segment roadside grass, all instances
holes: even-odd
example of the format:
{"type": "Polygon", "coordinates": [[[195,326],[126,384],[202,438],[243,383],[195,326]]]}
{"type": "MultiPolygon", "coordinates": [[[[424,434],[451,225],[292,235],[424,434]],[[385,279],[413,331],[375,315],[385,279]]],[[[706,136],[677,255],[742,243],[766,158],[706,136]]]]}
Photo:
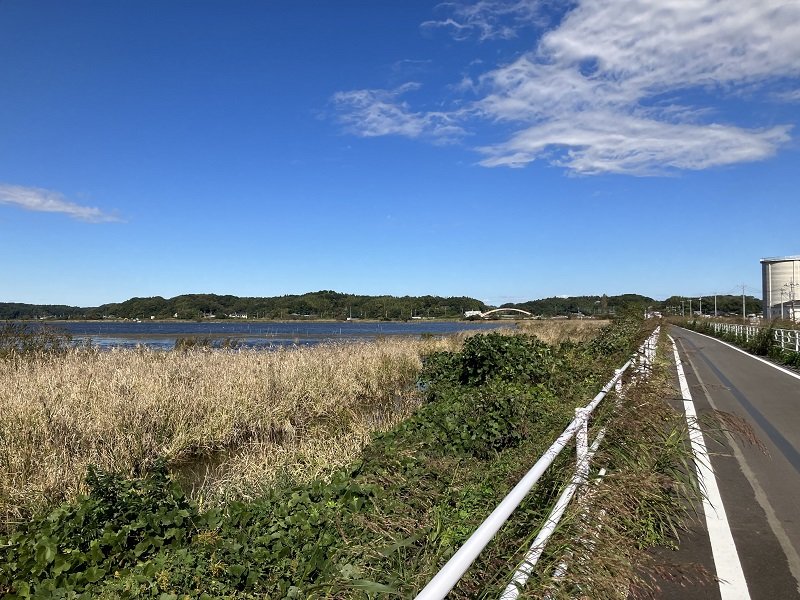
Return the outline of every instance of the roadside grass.
{"type": "Polygon", "coordinates": [[[686,423],[683,415],[665,400],[676,396],[671,373],[671,349],[662,330],[658,354],[649,377],[628,388],[619,402],[606,404],[598,417],[607,427],[606,437],[593,461],[593,474],[554,536],[552,548],[545,552],[540,568],[544,576],[520,597],[540,598],[546,595],[554,599],[582,597],[601,598],[658,597],[658,583],[666,579],[678,580],[686,586],[709,582],[712,576],[699,565],[665,564],[664,555],[655,553],[654,548],[676,548],[681,536],[697,517],[695,508],[702,495],[696,479],[686,423]],[[553,576],[560,565],[567,565],[566,572],[553,576]],[[597,476],[600,468],[607,470],[603,477],[597,476]]]}
{"type": "MultiPolygon", "coordinates": [[[[686,585],[709,582],[712,576],[700,566],[668,564],[652,551],[657,547],[674,548],[679,543],[681,534],[696,518],[694,508],[701,495],[694,476],[693,457],[687,442],[687,427],[682,414],[671,407],[665,400],[675,395],[662,333],[658,358],[648,379],[632,383],[630,372],[624,379],[627,387],[621,399],[612,393],[598,408],[590,429],[590,441],[603,425],[607,436],[593,460],[589,483],[579,491],[544,551],[520,598],[610,598],[626,599],[634,589],[638,598],[658,595],[657,583],[665,578],[679,579],[686,585]]],[[[452,597],[471,598],[497,598],[509,581],[514,567],[520,562],[544,523],[548,512],[574,468],[575,447],[568,447],[469,572],[452,597]]],[[[530,456],[539,456],[533,449],[530,456]]],[[[522,472],[511,479],[515,482],[522,472]]]]}

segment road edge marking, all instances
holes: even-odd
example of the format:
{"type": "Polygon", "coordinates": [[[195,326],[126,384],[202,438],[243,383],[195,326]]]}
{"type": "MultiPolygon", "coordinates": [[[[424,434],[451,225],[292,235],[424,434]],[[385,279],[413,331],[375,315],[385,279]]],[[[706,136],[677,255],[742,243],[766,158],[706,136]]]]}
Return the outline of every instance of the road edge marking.
{"type": "MultiPolygon", "coordinates": [[[[752,487],[755,498],[764,511],[767,522],[783,551],[791,573],[797,582],[797,590],[800,594],[800,555],[795,549],[785,530],[781,527],[780,522],[766,492],[760,484],[754,471],[751,467],[737,442],[728,430],[723,429],[723,433],[743,474],[752,487]]],[[[688,362],[692,369],[706,400],[713,410],[718,411],[716,404],[686,349],[684,344],[682,344],[688,362]]]]}
{"type": "Polygon", "coordinates": [[[799,380],[800,380],[800,374],[794,372],[790,370],[775,364],[765,359],[750,353],[732,344],[719,339],[715,337],[692,330],[675,324],[674,326],[712,340],[729,347],[751,358],[761,362],[781,372],[799,380]]]}
{"type": "Polygon", "coordinates": [[[667,336],[672,344],[677,373],[688,427],[691,447],[695,457],[695,466],[700,486],[703,491],[702,505],[722,600],[749,600],[750,596],[747,584],[713,470],[702,432],[698,423],[695,407],[675,341],[672,336],[667,336]]]}

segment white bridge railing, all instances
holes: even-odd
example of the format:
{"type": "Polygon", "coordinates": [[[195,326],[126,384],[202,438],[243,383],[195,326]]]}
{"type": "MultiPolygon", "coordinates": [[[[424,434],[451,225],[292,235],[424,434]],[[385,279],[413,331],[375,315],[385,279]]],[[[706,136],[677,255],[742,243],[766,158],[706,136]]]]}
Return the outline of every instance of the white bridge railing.
{"type": "Polygon", "coordinates": [[[416,600],[442,600],[459,580],[560,453],[572,439],[576,437],[576,467],[571,481],[566,487],[501,597],[504,600],[512,600],[517,597],[528,578],[568,505],[578,488],[586,483],[589,475],[589,461],[605,435],[605,429],[600,430],[590,448],[588,441],[588,422],[591,414],[612,388],[616,388],[618,395],[622,394],[621,378],[630,367],[634,366],[633,380],[647,376],[653,361],[660,328],[656,329],[631,359],[621,367],[588,405],[575,409],[576,416],[563,432],[528,472],[416,597],[416,600]]]}
{"type": "MultiPolygon", "coordinates": [[[[716,333],[731,333],[747,340],[759,334],[765,328],[757,326],[714,322],[710,324],[712,325],[716,333]]],[[[784,350],[800,352],[800,330],[788,329],[772,329],[773,340],[784,350]]]]}

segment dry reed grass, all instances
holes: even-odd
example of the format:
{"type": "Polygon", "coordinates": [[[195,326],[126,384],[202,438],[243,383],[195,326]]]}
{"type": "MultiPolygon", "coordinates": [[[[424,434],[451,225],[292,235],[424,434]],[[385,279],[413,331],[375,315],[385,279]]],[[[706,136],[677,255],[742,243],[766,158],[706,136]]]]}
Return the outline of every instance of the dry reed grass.
{"type": "Polygon", "coordinates": [[[271,352],[194,350],[182,352],[74,349],[59,355],[20,358],[4,363],[0,372],[0,517],[7,523],[24,517],[29,511],[82,493],[87,465],[136,474],[159,456],[165,456],[177,470],[187,472],[196,498],[208,502],[253,496],[282,476],[301,481],[320,476],[354,459],[373,432],[385,430],[407,417],[421,402],[414,385],[424,352],[457,349],[460,339],[394,339],[364,343],[328,345],[271,352]]]}
{"type": "MultiPolygon", "coordinates": [[[[179,352],[116,349],[106,352],[78,347],[59,354],[23,356],[0,364],[0,525],[26,517],[31,511],[85,492],[83,479],[89,464],[133,475],[141,473],[155,458],[163,455],[201,503],[214,503],[234,498],[246,499],[260,494],[280,480],[305,481],[320,477],[354,460],[375,431],[385,431],[409,416],[422,400],[414,386],[425,352],[459,349],[468,332],[458,336],[426,339],[390,338],[355,344],[333,344],[271,352],[190,350],[179,352]]],[[[607,321],[522,321],[518,328],[550,343],[570,339],[578,341],[592,338],[607,321]]]]}
{"type": "Polygon", "coordinates": [[[586,342],[597,336],[601,329],[609,325],[609,320],[582,319],[580,320],[525,320],[517,322],[519,329],[525,333],[533,335],[548,344],[555,344],[565,341],[586,342]]]}

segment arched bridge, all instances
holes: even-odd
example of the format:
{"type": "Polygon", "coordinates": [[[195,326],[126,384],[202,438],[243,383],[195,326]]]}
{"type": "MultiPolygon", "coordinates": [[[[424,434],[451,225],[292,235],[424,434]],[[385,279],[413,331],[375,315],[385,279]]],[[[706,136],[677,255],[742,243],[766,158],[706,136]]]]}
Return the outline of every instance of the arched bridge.
{"type": "Polygon", "coordinates": [[[485,318],[493,314],[504,312],[514,312],[524,314],[532,318],[533,314],[524,310],[516,308],[497,308],[485,312],[475,311],[467,311],[465,314],[466,317],[475,316],[485,318]]]}

